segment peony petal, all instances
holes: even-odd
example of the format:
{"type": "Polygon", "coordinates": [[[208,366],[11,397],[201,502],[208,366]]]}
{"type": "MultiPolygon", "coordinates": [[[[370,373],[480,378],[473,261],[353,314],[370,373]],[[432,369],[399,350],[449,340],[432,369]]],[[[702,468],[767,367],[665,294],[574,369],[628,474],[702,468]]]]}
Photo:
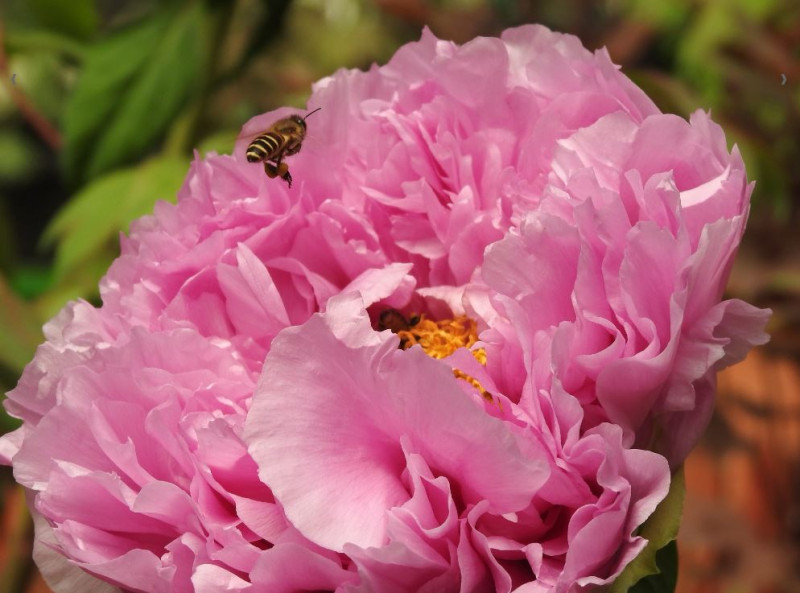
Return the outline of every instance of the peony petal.
{"type": "Polygon", "coordinates": [[[513,433],[501,422],[485,415],[463,392],[447,367],[429,358],[420,350],[398,351],[396,338],[373,333],[357,298],[333,300],[325,317],[313,317],[304,327],[284,331],[273,344],[248,417],[245,437],[263,480],[270,485],[291,523],[312,541],[340,552],[348,541],[364,548],[382,543],[386,524],[385,511],[409,499],[400,477],[404,463],[399,441],[404,434],[438,472],[457,480],[466,500],[487,498],[493,508],[512,510],[525,505],[533,490],[547,475],[542,461],[524,455],[513,433]],[[298,457],[286,457],[289,450],[298,457]]]}
{"type": "Polygon", "coordinates": [[[38,568],[49,587],[57,593],[70,593],[76,591],[83,591],[87,593],[121,593],[120,589],[87,573],[56,550],[58,543],[53,533],[52,528],[39,512],[32,511],[32,517],[34,522],[35,534],[33,556],[38,568]]]}
{"type": "Polygon", "coordinates": [[[314,553],[306,547],[292,543],[284,543],[276,546],[264,552],[260,557],[250,576],[252,581],[272,593],[292,593],[299,591],[334,590],[346,583],[356,581],[355,573],[345,570],[339,563],[314,553]]]}

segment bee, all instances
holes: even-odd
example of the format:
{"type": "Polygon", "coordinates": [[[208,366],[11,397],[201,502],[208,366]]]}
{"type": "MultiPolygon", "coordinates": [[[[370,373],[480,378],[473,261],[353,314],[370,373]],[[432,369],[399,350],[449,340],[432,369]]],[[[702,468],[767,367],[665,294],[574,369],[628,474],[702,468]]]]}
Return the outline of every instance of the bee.
{"type": "Polygon", "coordinates": [[[407,319],[404,315],[395,309],[388,308],[381,313],[378,320],[378,329],[381,331],[388,329],[394,333],[398,333],[402,331],[408,331],[413,327],[419,323],[420,319],[419,315],[414,315],[407,319]]]}
{"type": "Polygon", "coordinates": [[[404,350],[409,348],[419,340],[420,336],[410,331],[421,322],[421,315],[413,315],[407,318],[400,312],[395,309],[390,308],[381,312],[378,319],[377,327],[379,331],[389,330],[399,335],[400,339],[399,348],[404,350]]]}
{"type": "Polygon", "coordinates": [[[263,162],[265,171],[269,178],[281,177],[291,189],[292,179],[288,166],[282,159],[300,152],[306,132],[306,118],[322,108],[320,107],[305,115],[305,117],[295,114],[277,121],[264,132],[255,137],[248,146],[246,152],[246,157],[249,162],[263,162]]]}

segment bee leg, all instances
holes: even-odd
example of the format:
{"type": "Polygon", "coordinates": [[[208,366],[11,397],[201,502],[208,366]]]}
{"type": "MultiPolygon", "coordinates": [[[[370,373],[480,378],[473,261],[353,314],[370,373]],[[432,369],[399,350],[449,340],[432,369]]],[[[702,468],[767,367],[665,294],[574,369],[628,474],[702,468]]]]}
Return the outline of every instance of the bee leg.
{"type": "Polygon", "coordinates": [[[285,156],[290,156],[296,154],[301,151],[302,143],[300,142],[295,142],[288,146],[285,151],[285,156]]]}
{"type": "Polygon", "coordinates": [[[292,177],[289,172],[289,168],[287,164],[282,162],[278,164],[278,170],[280,177],[286,181],[290,189],[292,185],[292,177]]]}
{"type": "Polygon", "coordinates": [[[289,188],[291,188],[292,182],[292,177],[289,172],[289,168],[287,164],[280,161],[273,163],[265,161],[264,166],[267,176],[271,178],[280,177],[287,182],[289,188]]]}
{"type": "Polygon", "coordinates": [[[266,161],[264,163],[264,167],[266,175],[270,178],[274,178],[278,176],[278,167],[274,164],[270,162],[266,161]]]}

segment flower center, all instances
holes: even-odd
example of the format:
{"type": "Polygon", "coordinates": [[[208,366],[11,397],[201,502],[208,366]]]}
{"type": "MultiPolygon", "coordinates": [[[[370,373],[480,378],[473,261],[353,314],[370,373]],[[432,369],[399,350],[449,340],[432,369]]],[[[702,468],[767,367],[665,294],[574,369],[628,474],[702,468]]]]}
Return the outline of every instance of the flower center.
{"type": "MultiPolygon", "coordinates": [[[[459,316],[452,319],[447,319],[436,321],[429,319],[424,315],[417,317],[412,317],[407,328],[396,331],[401,340],[401,349],[407,349],[418,343],[430,357],[440,359],[449,356],[461,347],[470,348],[477,340],[477,324],[466,316],[459,316]]],[[[485,365],[485,352],[479,348],[476,352],[481,352],[483,360],[476,354],[476,358],[485,365]]]]}
{"type": "MultiPolygon", "coordinates": [[[[478,341],[477,326],[475,321],[462,315],[450,319],[432,320],[423,315],[414,315],[407,319],[395,309],[389,309],[380,314],[379,329],[390,329],[400,337],[400,348],[406,350],[418,344],[428,356],[439,359],[449,356],[462,347],[469,349],[478,341]]],[[[494,398],[477,380],[460,370],[453,369],[455,377],[466,381],[476,388],[484,399],[491,402],[494,398]]],[[[476,360],[485,366],[486,362],[486,353],[482,347],[470,351],[476,360]]]]}

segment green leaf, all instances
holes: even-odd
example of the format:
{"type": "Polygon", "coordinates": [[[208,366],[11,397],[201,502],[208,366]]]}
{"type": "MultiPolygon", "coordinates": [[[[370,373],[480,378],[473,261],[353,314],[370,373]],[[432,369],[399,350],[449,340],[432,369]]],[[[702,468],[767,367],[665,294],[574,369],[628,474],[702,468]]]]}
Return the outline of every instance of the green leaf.
{"type": "Polygon", "coordinates": [[[623,593],[630,592],[643,593],[647,591],[662,593],[672,593],[677,576],[677,557],[673,563],[670,555],[677,552],[667,550],[661,553],[662,548],[668,548],[677,536],[680,523],[685,492],[685,482],[683,469],[681,468],[673,474],[668,495],[659,505],[649,519],[643,524],[639,534],[648,540],[647,546],[623,571],[610,587],[607,593],[623,593]],[[631,587],[650,575],[656,575],[660,578],[648,579],[642,586],[657,586],[662,588],[639,590],[631,587]],[[673,583],[672,588],[665,588],[669,583],[673,583]]]}
{"type": "Polygon", "coordinates": [[[97,137],[103,133],[131,82],[150,56],[148,49],[156,45],[168,24],[168,13],[160,13],[117,33],[103,41],[87,48],[83,70],[77,82],[72,95],[68,100],[64,120],[64,163],[68,176],[74,180],[80,178],[79,174],[96,145],[97,137]]]}
{"type": "Polygon", "coordinates": [[[34,29],[15,28],[7,31],[5,39],[10,53],[27,52],[32,50],[59,53],[77,61],[82,61],[87,47],[81,42],[56,32],[34,29]]]}
{"type": "Polygon", "coordinates": [[[88,167],[88,176],[93,177],[122,163],[136,159],[147,151],[164,133],[198,85],[203,51],[201,41],[205,23],[201,3],[193,3],[171,22],[152,59],[140,73],[130,90],[121,100],[114,118],[99,140],[88,167]]]}
{"type": "Polygon", "coordinates": [[[9,368],[19,373],[32,358],[37,346],[42,340],[41,324],[38,320],[32,308],[12,291],[4,278],[0,276],[0,364],[9,368]]]}
{"type": "Polygon", "coordinates": [[[207,55],[203,42],[206,23],[203,3],[193,2],[177,12],[170,7],[90,48],[87,52],[84,70],[68,103],[64,121],[65,148],[64,163],[68,177],[74,181],[92,178],[140,158],[155,145],[195,89],[207,55]]]}
{"type": "Polygon", "coordinates": [[[94,0],[71,0],[67,3],[63,0],[28,0],[29,8],[39,22],[46,28],[57,31],[78,39],[87,39],[96,31],[99,21],[99,17],[94,0]]]}
{"type": "Polygon", "coordinates": [[[639,581],[630,589],[630,593],[674,593],[677,584],[678,562],[678,553],[677,542],[674,540],[656,552],[656,560],[659,570],[658,574],[648,576],[639,581]]]}
{"type": "MultiPolygon", "coordinates": [[[[119,232],[125,231],[132,220],[151,211],[155,202],[160,199],[173,201],[187,170],[187,160],[182,158],[161,156],[149,160],[136,167],[116,171],[97,179],[81,191],[57,214],[44,233],[43,240],[46,244],[57,243],[54,269],[57,281],[61,281],[86,269],[97,269],[96,260],[101,257],[105,263],[108,258],[106,247],[117,238],[119,232]]],[[[92,279],[95,284],[99,276],[92,279]]]]}
{"type": "MultiPolygon", "coordinates": [[[[52,267],[34,263],[24,263],[15,267],[9,275],[8,282],[15,293],[26,299],[33,299],[45,293],[52,283],[52,267]]],[[[39,315],[39,319],[44,318],[39,315]]]]}

